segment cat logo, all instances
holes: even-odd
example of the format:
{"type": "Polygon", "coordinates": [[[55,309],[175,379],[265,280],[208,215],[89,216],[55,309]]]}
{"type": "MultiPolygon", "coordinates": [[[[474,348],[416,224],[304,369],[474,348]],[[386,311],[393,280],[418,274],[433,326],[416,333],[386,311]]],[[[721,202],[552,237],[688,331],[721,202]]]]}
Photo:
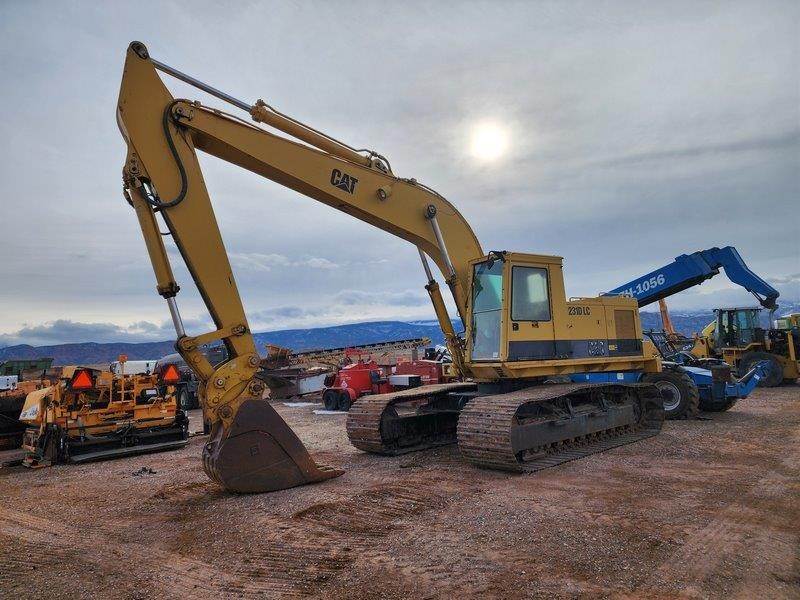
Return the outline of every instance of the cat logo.
{"type": "Polygon", "coordinates": [[[355,187],[358,182],[356,178],[347,174],[343,173],[338,169],[333,169],[331,175],[330,181],[332,185],[350,194],[354,194],[355,187]]]}

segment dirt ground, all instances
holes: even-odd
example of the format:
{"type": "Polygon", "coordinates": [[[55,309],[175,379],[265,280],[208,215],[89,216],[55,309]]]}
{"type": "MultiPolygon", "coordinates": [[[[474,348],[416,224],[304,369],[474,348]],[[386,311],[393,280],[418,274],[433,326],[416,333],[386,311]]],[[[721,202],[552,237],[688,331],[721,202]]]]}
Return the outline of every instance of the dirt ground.
{"type": "Polygon", "coordinates": [[[758,392],[712,420],[669,422],[660,436],[534,474],[514,475],[475,469],[460,460],[455,446],[391,459],[371,456],[353,449],[346,439],[344,415],[313,415],[311,407],[276,407],[309,447],[318,462],[346,468],[345,476],[320,484],[266,495],[228,496],[205,477],[199,459],[204,437],[195,437],[185,449],[100,463],[28,471],[16,466],[0,470],[0,598],[83,597],[126,598],[193,597],[448,598],[474,596],[512,598],[561,597],[800,598],[800,386],[758,392]],[[135,474],[146,466],[156,473],[135,474]]]}

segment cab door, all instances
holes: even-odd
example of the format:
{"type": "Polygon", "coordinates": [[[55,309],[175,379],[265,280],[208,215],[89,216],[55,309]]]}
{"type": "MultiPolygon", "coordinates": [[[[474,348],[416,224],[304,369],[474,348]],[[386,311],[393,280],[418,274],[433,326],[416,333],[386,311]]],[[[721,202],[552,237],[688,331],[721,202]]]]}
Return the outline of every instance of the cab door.
{"type": "Polygon", "coordinates": [[[503,320],[504,288],[504,277],[505,263],[501,260],[488,260],[473,264],[471,303],[472,310],[470,327],[469,348],[472,361],[501,361],[501,344],[503,320]]]}
{"type": "Polygon", "coordinates": [[[511,262],[508,266],[508,275],[509,297],[507,338],[508,342],[507,361],[546,360],[556,359],[559,355],[554,332],[552,298],[550,269],[548,264],[521,262],[511,262]]]}

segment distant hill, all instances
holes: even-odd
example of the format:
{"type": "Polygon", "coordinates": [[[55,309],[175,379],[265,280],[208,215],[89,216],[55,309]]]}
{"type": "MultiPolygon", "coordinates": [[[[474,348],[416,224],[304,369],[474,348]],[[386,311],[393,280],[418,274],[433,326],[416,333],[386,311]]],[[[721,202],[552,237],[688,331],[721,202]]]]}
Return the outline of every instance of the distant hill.
{"type": "MultiPolygon", "coordinates": [[[[435,320],[424,320],[413,322],[389,321],[358,323],[329,327],[281,330],[254,334],[259,351],[263,353],[265,344],[269,343],[290,348],[296,351],[330,348],[422,337],[429,337],[435,345],[443,343],[443,336],[435,320]]],[[[15,358],[53,357],[55,365],[74,364],[100,364],[115,361],[120,354],[126,354],[130,360],[154,359],[173,352],[174,341],[169,340],[160,342],[136,343],[97,343],[91,342],[40,346],[20,345],[0,348],[0,361],[15,358]]],[[[713,319],[713,311],[684,312],[672,311],[671,316],[676,330],[688,336],[700,331],[713,319]]],[[[643,312],[641,316],[643,329],[661,329],[661,321],[659,312],[643,312]]],[[[800,311],[800,303],[783,301],[778,315],[800,311]]],[[[461,330],[460,323],[453,322],[457,332],[461,330]]]]}
{"type": "Polygon", "coordinates": [[[158,358],[174,351],[174,341],[165,341],[161,342],[135,343],[96,343],[92,342],[63,344],[44,346],[16,345],[0,349],[0,361],[11,359],[28,359],[40,357],[54,357],[54,365],[79,364],[101,364],[114,362],[120,354],[126,354],[130,360],[138,360],[158,358]]]}
{"type": "MultiPolygon", "coordinates": [[[[265,344],[269,343],[286,347],[299,351],[320,348],[329,348],[424,337],[431,338],[433,344],[443,343],[443,337],[435,321],[410,323],[395,321],[350,324],[331,327],[283,330],[254,334],[258,349],[263,354],[265,344]]],[[[45,356],[54,358],[54,365],[75,364],[100,364],[115,361],[120,354],[126,354],[130,360],[157,359],[174,351],[174,341],[141,343],[77,343],[42,346],[19,345],[0,348],[0,361],[15,358],[21,359],[45,356]]]]}
{"type": "Polygon", "coordinates": [[[431,338],[433,344],[440,344],[444,342],[444,338],[436,322],[417,322],[413,323],[393,321],[349,324],[339,326],[305,329],[297,329],[258,333],[254,335],[259,350],[263,352],[263,346],[268,343],[290,348],[295,351],[330,348],[425,337],[431,338]]]}

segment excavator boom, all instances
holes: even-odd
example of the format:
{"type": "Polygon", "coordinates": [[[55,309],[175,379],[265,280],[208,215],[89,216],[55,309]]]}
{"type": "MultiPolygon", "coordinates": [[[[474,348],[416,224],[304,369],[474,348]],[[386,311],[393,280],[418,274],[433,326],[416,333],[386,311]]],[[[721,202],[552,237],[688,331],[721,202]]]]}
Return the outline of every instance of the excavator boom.
{"type": "MultiPolygon", "coordinates": [[[[426,253],[444,273],[463,320],[465,314],[469,261],[483,254],[476,237],[462,215],[444,198],[412,179],[400,179],[392,174],[387,161],[374,152],[367,156],[278,112],[261,101],[249,105],[153,59],[142,44],[134,41],[128,48],[117,110],[118,125],[129,147],[123,175],[126,198],[135,209],[157,280],[157,292],[166,299],[178,337],[176,348],[201,381],[200,394],[206,418],[212,425],[211,440],[204,450],[204,465],[209,476],[230,490],[243,492],[270,491],[325,479],[341,474],[339,470],[316,467],[300,441],[269,404],[260,400],[264,386],[255,376],[260,362],[195,152],[200,150],[261,175],[416,244],[428,273],[426,253]],[[179,291],[156,219],[157,212],[162,217],[218,329],[199,336],[186,335],[175,297],[179,291]],[[159,69],[249,112],[255,121],[264,122],[307,143],[302,144],[271,133],[238,118],[187,100],[175,100],[157,74],[159,69]],[[227,347],[229,360],[214,368],[200,351],[201,345],[221,341],[227,347]]],[[[437,285],[430,274],[427,286],[457,365],[463,365],[456,336],[437,285]]]]}

